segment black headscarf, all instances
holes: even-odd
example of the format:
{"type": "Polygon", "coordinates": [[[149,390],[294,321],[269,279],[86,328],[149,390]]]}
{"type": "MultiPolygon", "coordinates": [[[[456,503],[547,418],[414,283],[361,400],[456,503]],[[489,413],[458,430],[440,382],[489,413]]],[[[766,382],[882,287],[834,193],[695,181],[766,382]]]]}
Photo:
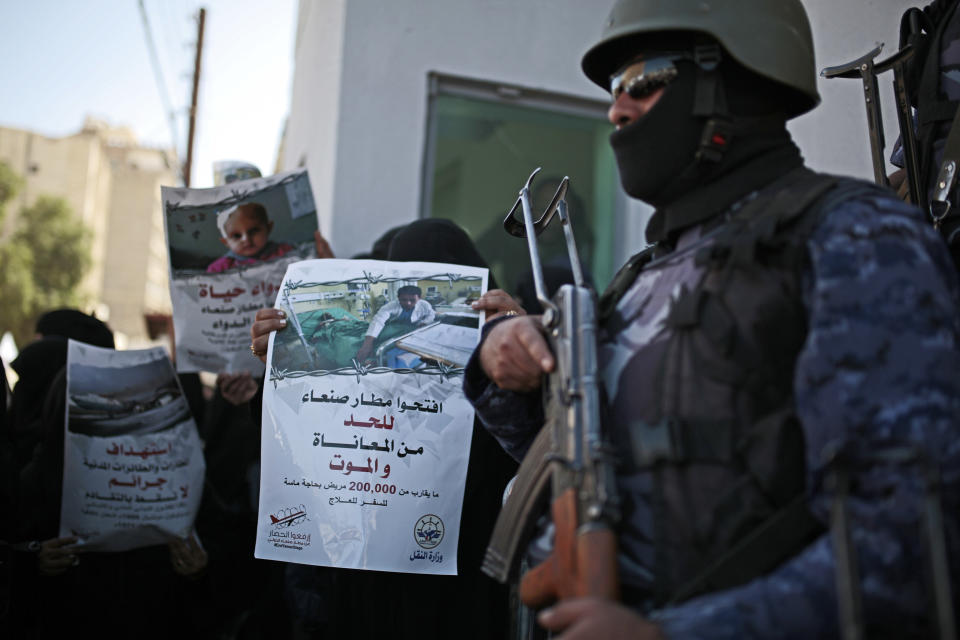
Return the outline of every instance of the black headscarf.
{"type": "Polygon", "coordinates": [[[92,345],[111,349],[115,348],[113,333],[104,323],[95,317],[75,309],[63,308],[44,313],[38,320],[35,328],[36,332],[42,336],[62,336],[92,345]]]}
{"type": "Polygon", "coordinates": [[[26,346],[10,365],[18,376],[18,381],[13,390],[11,401],[11,424],[15,430],[40,415],[44,398],[51,382],[61,368],[67,363],[67,338],[60,336],[46,336],[26,346]]]}
{"type": "MultiPolygon", "coordinates": [[[[390,245],[387,259],[393,261],[411,262],[416,261],[439,262],[484,268],[488,268],[488,264],[479,253],[469,235],[455,223],[449,220],[440,218],[420,219],[407,225],[397,232],[390,245]]],[[[489,288],[498,288],[491,273],[489,277],[489,288]]]]}
{"type": "MultiPolygon", "coordinates": [[[[535,283],[532,269],[528,269],[519,276],[514,287],[514,291],[526,313],[535,315],[543,313],[543,308],[537,297],[535,283]]],[[[543,265],[542,272],[547,296],[551,298],[563,284],[574,284],[574,277],[571,267],[567,265],[551,264],[543,265]]],[[[589,281],[589,274],[584,274],[585,278],[589,281]]]]}
{"type": "Polygon", "coordinates": [[[19,377],[12,393],[7,428],[17,464],[22,465],[29,459],[42,436],[41,418],[48,392],[52,382],[60,371],[65,367],[67,358],[67,339],[61,336],[48,336],[26,346],[10,365],[19,377]]]}

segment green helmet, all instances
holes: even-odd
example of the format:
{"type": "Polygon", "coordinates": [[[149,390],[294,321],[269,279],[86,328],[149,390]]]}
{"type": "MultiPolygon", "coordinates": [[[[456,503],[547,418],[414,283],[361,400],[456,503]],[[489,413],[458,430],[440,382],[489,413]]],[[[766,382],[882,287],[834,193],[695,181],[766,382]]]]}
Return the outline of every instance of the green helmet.
{"type": "Polygon", "coordinates": [[[623,56],[638,52],[642,42],[641,35],[663,32],[693,32],[707,34],[716,40],[731,57],[748,70],[794,90],[795,96],[786,107],[791,118],[815,107],[821,101],[817,88],[812,35],[807,15],[799,0],[617,0],[605,24],[601,40],[583,55],[582,66],[585,74],[595,83],[607,90],[610,76],[626,61],[623,56]]]}

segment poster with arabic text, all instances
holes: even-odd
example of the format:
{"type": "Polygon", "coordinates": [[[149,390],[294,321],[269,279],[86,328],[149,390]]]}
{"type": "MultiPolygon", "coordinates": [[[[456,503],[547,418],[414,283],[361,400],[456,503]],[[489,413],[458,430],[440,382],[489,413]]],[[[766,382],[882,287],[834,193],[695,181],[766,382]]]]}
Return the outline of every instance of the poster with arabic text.
{"type": "Polygon", "coordinates": [[[444,575],[455,574],[460,519],[474,414],[462,391],[462,372],[478,340],[482,316],[470,306],[487,288],[487,270],[448,264],[342,260],[310,260],[289,266],[275,305],[287,312],[288,326],[271,336],[263,403],[260,508],[255,556],[265,559],[335,567],[444,575]]]}
{"type": "Polygon", "coordinates": [[[282,277],[288,265],[299,260],[316,257],[313,233],[318,227],[316,210],[306,170],[301,169],[272,176],[238,180],[222,186],[199,189],[162,187],[170,267],[170,278],[178,371],[251,372],[258,376],[263,370],[263,364],[250,353],[250,328],[257,310],[273,305],[282,277]]]}
{"type": "Polygon", "coordinates": [[[202,496],[205,464],[197,428],[171,362],[162,348],[124,352],[101,348],[70,340],[68,348],[63,487],[60,524],[60,536],[75,535],[88,551],[121,551],[165,542],[173,536],[185,537],[191,530],[202,496]]]}

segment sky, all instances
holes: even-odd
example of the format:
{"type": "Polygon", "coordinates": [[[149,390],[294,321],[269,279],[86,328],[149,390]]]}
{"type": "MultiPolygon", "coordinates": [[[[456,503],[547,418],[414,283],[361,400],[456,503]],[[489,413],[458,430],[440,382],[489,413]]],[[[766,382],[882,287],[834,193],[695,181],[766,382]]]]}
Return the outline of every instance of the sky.
{"type": "Polygon", "coordinates": [[[265,176],[273,173],[282,128],[289,106],[297,0],[143,0],[169,102],[165,103],[152,63],[138,0],[0,0],[0,126],[26,129],[57,138],[78,132],[87,115],[132,129],[142,145],[177,149],[181,163],[185,158],[189,108],[199,7],[206,9],[200,88],[191,186],[200,187],[213,185],[212,163],[218,160],[245,160],[258,166],[265,176]],[[167,103],[176,116],[174,139],[167,103]]]}

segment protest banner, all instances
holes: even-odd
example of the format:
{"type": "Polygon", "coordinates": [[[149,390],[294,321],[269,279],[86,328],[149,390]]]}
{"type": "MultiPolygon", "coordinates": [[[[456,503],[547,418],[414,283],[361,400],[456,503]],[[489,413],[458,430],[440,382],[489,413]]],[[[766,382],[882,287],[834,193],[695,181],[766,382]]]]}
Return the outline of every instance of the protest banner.
{"type": "Polygon", "coordinates": [[[191,530],[202,496],[205,464],[197,428],[171,363],[162,348],[119,352],[70,340],[68,346],[63,485],[60,525],[60,536],[75,535],[86,549],[93,551],[121,551],[166,542],[171,536],[186,537],[191,530]]]}
{"type": "Polygon", "coordinates": [[[351,260],[310,260],[289,266],[276,305],[287,313],[288,327],[270,337],[263,406],[260,505],[255,557],[315,565],[413,573],[455,575],[459,527],[474,415],[462,391],[462,371],[478,341],[481,315],[469,305],[487,289],[487,270],[459,265],[351,260]]]}
{"type": "Polygon", "coordinates": [[[257,309],[272,306],[287,265],[303,259],[316,257],[313,233],[318,227],[315,207],[306,170],[298,170],[269,177],[235,181],[223,186],[200,189],[162,187],[170,265],[170,276],[178,371],[251,372],[259,376],[263,371],[263,364],[249,353],[250,329],[257,309]]]}

